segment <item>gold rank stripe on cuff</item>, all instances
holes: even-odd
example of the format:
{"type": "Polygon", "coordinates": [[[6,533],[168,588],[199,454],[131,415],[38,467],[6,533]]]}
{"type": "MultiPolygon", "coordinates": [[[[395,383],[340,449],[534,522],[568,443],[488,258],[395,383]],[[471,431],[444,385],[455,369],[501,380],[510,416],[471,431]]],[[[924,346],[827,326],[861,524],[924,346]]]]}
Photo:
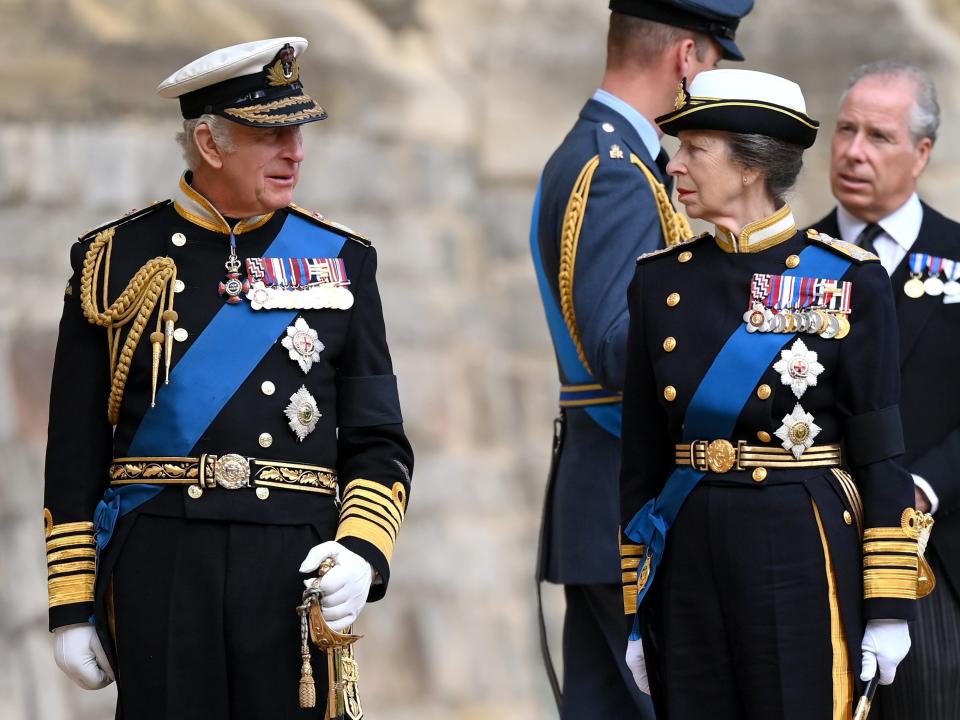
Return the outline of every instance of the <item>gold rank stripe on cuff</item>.
{"type": "Polygon", "coordinates": [[[624,608],[625,615],[631,615],[635,613],[637,608],[638,586],[637,588],[638,569],[646,554],[646,546],[639,544],[623,543],[621,538],[620,549],[622,577],[622,585],[624,608]]]}
{"type": "Polygon", "coordinates": [[[864,570],[864,599],[887,598],[894,598],[915,600],[917,596],[917,570],[907,570],[880,568],[864,570]]]}
{"type": "Polygon", "coordinates": [[[48,569],[48,595],[50,607],[79,602],[92,602],[94,598],[94,586],[96,566],[96,546],[93,522],[74,522],[48,526],[46,545],[48,569]]]}
{"type": "Polygon", "coordinates": [[[392,490],[380,483],[363,479],[357,479],[348,483],[344,491],[336,540],[346,537],[356,537],[371,543],[383,554],[388,563],[391,559],[398,533],[403,520],[405,509],[405,490],[401,482],[394,483],[392,490]]]}

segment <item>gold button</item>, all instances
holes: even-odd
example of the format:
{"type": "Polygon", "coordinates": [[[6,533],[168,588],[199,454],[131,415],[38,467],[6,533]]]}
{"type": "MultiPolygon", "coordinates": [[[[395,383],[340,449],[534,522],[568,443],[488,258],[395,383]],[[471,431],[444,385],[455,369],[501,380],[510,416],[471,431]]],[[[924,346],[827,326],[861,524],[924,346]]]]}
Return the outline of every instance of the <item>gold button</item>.
{"type": "Polygon", "coordinates": [[[792,269],[797,267],[800,263],[800,258],[796,255],[791,255],[786,258],[785,263],[786,267],[792,269]]]}
{"type": "Polygon", "coordinates": [[[680,303],[680,297],[679,293],[674,292],[669,295],[666,300],[667,307],[673,307],[680,303]]]}
{"type": "Polygon", "coordinates": [[[182,328],[176,328],[173,334],[175,340],[179,342],[183,342],[187,340],[189,336],[189,334],[187,330],[181,327],[182,328]]]}
{"type": "Polygon", "coordinates": [[[268,488],[264,487],[258,487],[255,492],[258,499],[262,500],[266,500],[269,498],[270,492],[268,488]]]}
{"type": "Polygon", "coordinates": [[[258,440],[261,447],[267,448],[272,445],[273,441],[272,435],[269,433],[263,433],[259,436],[258,440]]]}
{"type": "Polygon", "coordinates": [[[692,259],[692,252],[688,251],[682,251],[678,256],[678,262],[682,263],[686,263],[692,259]]]}
{"type": "Polygon", "coordinates": [[[851,525],[853,521],[852,515],[849,511],[845,510],[843,514],[843,517],[844,521],[847,525],[851,525]]]}
{"type": "Polygon", "coordinates": [[[275,390],[275,384],[268,380],[261,383],[261,389],[264,394],[269,396],[274,394],[275,390]]]}
{"type": "Polygon", "coordinates": [[[757,391],[757,395],[759,399],[764,400],[768,399],[772,393],[770,386],[766,384],[763,384],[758,387],[757,391]]]}
{"type": "Polygon", "coordinates": [[[663,391],[663,395],[666,400],[670,402],[674,401],[677,395],[676,387],[670,386],[666,386],[663,391]]]}
{"type": "Polygon", "coordinates": [[[171,235],[171,241],[175,246],[181,247],[185,245],[186,239],[184,234],[179,232],[171,235]]]}
{"type": "Polygon", "coordinates": [[[672,352],[676,348],[677,342],[674,337],[667,337],[663,342],[663,348],[667,353],[672,352]]]}
{"type": "Polygon", "coordinates": [[[757,431],[757,438],[762,442],[767,443],[771,441],[771,435],[765,431],[757,431]]]}
{"type": "Polygon", "coordinates": [[[203,493],[203,489],[197,485],[190,485],[188,488],[188,494],[191,498],[196,499],[200,498],[203,493]]]}
{"type": "Polygon", "coordinates": [[[766,479],[767,475],[767,471],[764,467],[759,467],[754,469],[752,475],[752,479],[756,482],[762,482],[766,479]]]}
{"type": "Polygon", "coordinates": [[[185,284],[182,280],[178,279],[175,281],[174,292],[178,293],[182,292],[185,288],[185,284]]]}

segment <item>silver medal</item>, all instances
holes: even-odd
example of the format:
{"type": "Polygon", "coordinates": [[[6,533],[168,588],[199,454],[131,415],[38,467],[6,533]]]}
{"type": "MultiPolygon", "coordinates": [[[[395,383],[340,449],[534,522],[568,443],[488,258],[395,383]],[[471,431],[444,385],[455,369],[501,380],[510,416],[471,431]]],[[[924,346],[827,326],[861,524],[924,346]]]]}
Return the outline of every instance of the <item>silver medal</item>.
{"type": "Polygon", "coordinates": [[[823,339],[833,339],[840,331],[841,327],[839,322],[834,315],[827,315],[827,324],[819,334],[823,339]]]}
{"type": "Polygon", "coordinates": [[[923,288],[925,293],[932,296],[939,296],[945,292],[944,283],[938,276],[930,276],[923,283],[923,288]]]}

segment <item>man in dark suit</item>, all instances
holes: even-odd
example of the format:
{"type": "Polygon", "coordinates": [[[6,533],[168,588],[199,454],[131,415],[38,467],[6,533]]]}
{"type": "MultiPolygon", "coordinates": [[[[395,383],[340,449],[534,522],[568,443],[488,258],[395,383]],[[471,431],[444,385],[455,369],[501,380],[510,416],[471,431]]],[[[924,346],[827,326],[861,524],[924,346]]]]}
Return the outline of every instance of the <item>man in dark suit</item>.
{"type": "Polygon", "coordinates": [[[936,523],[926,555],[939,581],[937,589],[918,603],[918,618],[912,631],[913,649],[899,669],[895,683],[880,690],[883,720],[945,720],[960,717],[960,691],[956,685],[960,666],[960,482],[960,377],[960,286],[955,281],[960,273],[960,226],[919,200],[916,185],[928,161],[939,127],[939,108],[931,79],[919,69],[900,62],[884,61],[859,68],[852,77],[843,99],[832,141],[831,186],[839,206],[814,226],[817,230],[847,241],[855,242],[876,253],[891,276],[899,316],[902,387],[901,411],[906,445],[903,463],[915,478],[917,509],[934,514],[936,523]]]}
{"type": "Polygon", "coordinates": [[[673,109],[680,79],[714,66],[721,58],[743,60],[733,38],[740,19],[752,9],[753,0],[612,0],[606,71],[600,88],[582,109],[577,122],[544,168],[533,213],[531,249],[555,350],[562,388],[553,469],[546,496],[537,579],[565,585],[566,609],[563,646],[564,676],[562,703],[549,660],[548,666],[563,718],[652,718],[650,699],[640,693],[624,660],[628,630],[623,620],[618,540],[619,508],[620,406],[628,322],[626,294],[637,256],[689,236],[689,227],[671,206],[665,156],[653,118],[673,109]]]}

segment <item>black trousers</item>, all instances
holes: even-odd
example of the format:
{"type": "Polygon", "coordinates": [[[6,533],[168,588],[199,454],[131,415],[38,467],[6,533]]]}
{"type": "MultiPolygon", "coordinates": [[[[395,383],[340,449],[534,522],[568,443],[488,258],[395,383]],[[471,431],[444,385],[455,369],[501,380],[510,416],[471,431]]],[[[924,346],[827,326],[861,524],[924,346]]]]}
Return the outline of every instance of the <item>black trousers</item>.
{"type": "MultiPolygon", "coordinates": [[[[851,717],[854,669],[849,662],[851,649],[847,636],[859,638],[860,628],[844,628],[839,609],[833,559],[826,548],[820,515],[843,517],[843,502],[831,491],[816,508],[804,483],[764,487],[700,485],[691,493],[668,535],[665,556],[653,586],[657,591],[648,639],[658,658],[654,665],[658,720],[826,720],[851,717]]],[[[856,528],[851,527],[848,543],[856,543],[856,528]]]]}
{"type": "Polygon", "coordinates": [[[139,515],[127,535],[112,573],[118,668],[118,717],[127,720],[253,720],[323,717],[326,685],[325,655],[313,649],[313,666],[319,707],[302,711],[298,706],[298,686],[301,667],[299,618],[295,611],[304,589],[298,568],[309,548],[325,539],[312,526],[278,526],[206,521],[139,515]]]}
{"type": "Polygon", "coordinates": [[[960,716],[960,603],[954,590],[946,578],[936,554],[928,552],[927,558],[939,582],[934,592],[918,601],[916,621],[911,624],[911,650],[899,667],[893,684],[879,688],[881,720],[957,720],[960,716]]]}
{"type": "Polygon", "coordinates": [[[624,659],[629,630],[623,610],[622,590],[619,585],[565,585],[566,607],[563,638],[563,698],[561,716],[562,720],[590,720],[594,718],[608,720],[654,720],[650,698],[638,690],[624,659]]]}

